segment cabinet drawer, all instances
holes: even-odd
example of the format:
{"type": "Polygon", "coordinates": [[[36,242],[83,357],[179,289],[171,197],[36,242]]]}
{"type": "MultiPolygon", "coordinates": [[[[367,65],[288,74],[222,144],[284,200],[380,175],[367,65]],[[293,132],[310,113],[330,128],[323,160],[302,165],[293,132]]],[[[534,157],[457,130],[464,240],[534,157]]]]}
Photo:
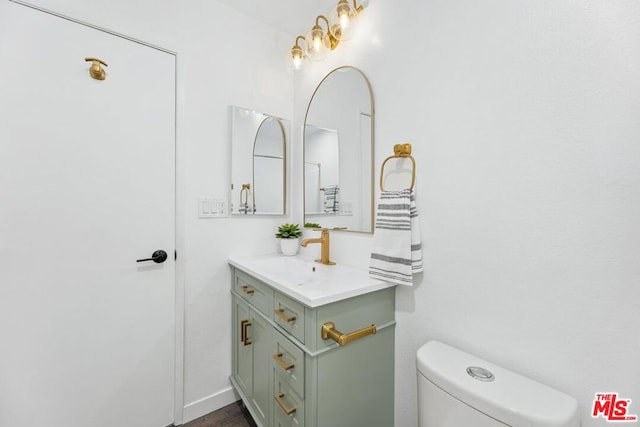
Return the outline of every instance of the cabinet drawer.
{"type": "Polygon", "coordinates": [[[275,343],[273,357],[273,368],[276,375],[280,375],[281,380],[287,381],[290,387],[300,396],[304,397],[304,352],[290,342],[287,338],[280,333],[277,333],[275,343]]]}
{"type": "Polygon", "coordinates": [[[273,290],[267,286],[239,270],[235,270],[234,282],[233,287],[234,291],[251,304],[262,313],[268,317],[269,317],[273,309],[273,290]]]}
{"type": "Polygon", "coordinates": [[[275,425],[281,427],[304,427],[304,400],[297,395],[289,385],[288,381],[279,375],[274,375],[274,381],[273,412],[275,425]]]}
{"type": "Polygon", "coordinates": [[[274,427],[304,427],[304,420],[297,417],[292,416],[288,416],[283,413],[277,413],[274,417],[274,427]]]}
{"type": "Polygon", "coordinates": [[[274,321],[287,332],[292,335],[301,342],[304,343],[305,333],[305,314],[303,305],[283,295],[276,292],[275,297],[275,303],[273,315],[274,321]]]}

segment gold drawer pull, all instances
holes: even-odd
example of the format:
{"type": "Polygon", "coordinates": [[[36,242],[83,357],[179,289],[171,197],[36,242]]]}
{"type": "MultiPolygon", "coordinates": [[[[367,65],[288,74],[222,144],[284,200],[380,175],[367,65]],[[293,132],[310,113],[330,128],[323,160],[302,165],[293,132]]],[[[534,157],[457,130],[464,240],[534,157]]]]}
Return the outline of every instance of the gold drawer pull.
{"type": "Polygon", "coordinates": [[[289,317],[286,315],[285,314],[285,309],[283,308],[279,309],[277,309],[274,311],[277,316],[284,321],[288,323],[294,322],[296,320],[296,316],[293,316],[289,317]]]}
{"type": "Polygon", "coordinates": [[[252,326],[252,323],[249,322],[249,320],[243,320],[241,323],[241,339],[245,347],[252,344],[248,336],[248,327],[252,326]]]}
{"type": "Polygon", "coordinates": [[[273,358],[283,370],[287,371],[293,369],[296,365],[292,363],[288,364],[282,359],[283,353],[277,353],[273,355],[273,358]]]}
{"type": "Polygon", "coordinates": [[[248,320],[242,320],[241,323],[241,337],[240,339],[244,344],[245,340],[245,336],[246,332],[245,328],[245,324],[249,322],[248,320]]]}
{"type": "Polygon", "coordinates": [[[241,286],[241,291],[248,295],[251,295],[255,293],[255,291],[254,289],[250,289],[250,287],[245,285],[246,286],[241,286]]]}
{"type": "Polygon", "coordinates": [[[377,330],[375,324],[347,334],[344,334],[336,329],[334,322],[328,322],[323,324],[321,328],[321,336],[323,340],[331,339],[337,342],[341,346],[348,344],[348,343],[367,336],[373,334],[375,334],[377,330]]]}
{"type": "Polygon", "coordinates": [[[285,404],[282,399],[285,395],[284,393],[279,393],[275,398],[275,399],[281,408],[285,413],[286,415],[290,415],[294,413],[295,413],[297,408],[295,406],[291,408],[287,408],[285,404]]]}

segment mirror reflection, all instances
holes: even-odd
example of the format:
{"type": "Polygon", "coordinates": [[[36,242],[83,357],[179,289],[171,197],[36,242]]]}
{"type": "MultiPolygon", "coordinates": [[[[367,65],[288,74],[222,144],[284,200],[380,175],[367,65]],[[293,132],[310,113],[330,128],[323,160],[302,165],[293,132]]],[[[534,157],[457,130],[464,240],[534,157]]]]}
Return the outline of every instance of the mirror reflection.
{"type": "Polygon", "coordinates": [[[232,110],[232,144],[231,151],[232,155],[231,200],[231,213],[235,215],[284,215],[286,208],[286,144],[288,132],[289,121],[252,110],[234,106],[232,110]]]}
{"type": "Polygon", "coordinates": [[[361,71],[353,67],[345,66],[334,70],[325,77],[316,89],[309,104],[305,120],[304,135],[304,191],[305,223],[319,223],[322,227],[335,228],[344,228],[349,231],[373,233],[373,100],[369,82],[361,71]]]}
{"type": "Polygon", "coordinates": [[[339,212],[339,200],[338,196],[339,186],[339,153],[338,132],[333,129],[324,129],[309,124],[305,128],[305,194],[305,212],[308,216],[339,212]]]}

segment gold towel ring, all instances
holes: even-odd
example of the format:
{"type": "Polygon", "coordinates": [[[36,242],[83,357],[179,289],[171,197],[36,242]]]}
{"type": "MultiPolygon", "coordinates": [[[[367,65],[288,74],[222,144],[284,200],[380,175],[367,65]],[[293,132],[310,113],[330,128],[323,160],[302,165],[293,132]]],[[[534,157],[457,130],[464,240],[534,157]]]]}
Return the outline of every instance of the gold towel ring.
{"type": "Polygon", "coordinates": [[[384,160],[381,166],[380,179],[380,189],[384,191],[383,185],[384,175],[384,168],[387,162],[392,159],[397,158],[409,158],[412,163],[412,176],[409,190],[413,190],[415,181],[416,165],[415,160],[411,154],[412,150],[412,147],[410,143],[406,143],[404,144],[398,144],[394,145],[394,155],[389,157],[384,160]]]}

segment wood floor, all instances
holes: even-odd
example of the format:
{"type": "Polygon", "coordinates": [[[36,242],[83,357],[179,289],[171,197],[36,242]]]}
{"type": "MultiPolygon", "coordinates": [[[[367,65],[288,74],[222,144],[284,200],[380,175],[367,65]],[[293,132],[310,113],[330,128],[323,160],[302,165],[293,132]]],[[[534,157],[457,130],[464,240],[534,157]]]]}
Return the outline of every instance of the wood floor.
{"type": "Polygon", "coordinates": [[[249,413],[242,405],[241,400],[216,411],[194,420],[186,424],[182,425],[182,427],[256,427],[255,423],[252,419],[249,413]]]}

